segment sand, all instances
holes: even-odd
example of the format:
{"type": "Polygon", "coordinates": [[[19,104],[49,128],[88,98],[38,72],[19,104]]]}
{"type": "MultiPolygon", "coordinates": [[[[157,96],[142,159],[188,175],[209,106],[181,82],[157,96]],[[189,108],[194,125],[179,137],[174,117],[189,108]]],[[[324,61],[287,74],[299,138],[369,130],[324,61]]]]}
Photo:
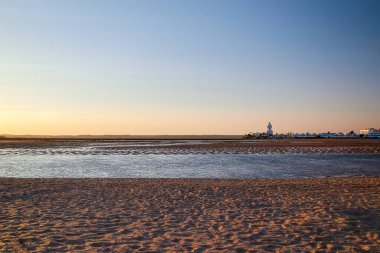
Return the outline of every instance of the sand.
{"type": "Polygon", "coordinates": [[[20,155],[26,154],[33,155],[110,155],[114,154],[121,155],[136,155],[153,154],[162,155],[211,154],[311,154],[344,154],[357,153],[380,154],[380,139],[284,139],[280,140],[242,140],[220,141],[210,140],[182,141],[178,140],[164,141],[150,140],[152,141],[103,141],[56,141],[52,142],[44,141],[27,141],[23,140],[15,141],[0,141],[0,156],[9,154],[20,155]]]}
{"type": "Polygon", "coordinates": [[[199,179],[23,179],[0,178],[0,252],[201,252],[375,252],[380,252],[380,177],[354,177],[344,178],[221,180],[199,179]]]}

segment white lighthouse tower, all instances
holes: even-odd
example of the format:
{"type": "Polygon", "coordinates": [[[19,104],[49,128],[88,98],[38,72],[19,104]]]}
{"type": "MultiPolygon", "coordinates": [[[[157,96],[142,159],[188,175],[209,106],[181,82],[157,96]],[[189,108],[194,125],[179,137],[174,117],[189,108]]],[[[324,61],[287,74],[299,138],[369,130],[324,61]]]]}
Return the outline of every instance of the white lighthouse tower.
{"type": "Polygon", "coordinates": [[[269,122],[267,126],[267,134],[268,136],[272,136],[273,135],[272,126],[270,122],[269,122]]]}

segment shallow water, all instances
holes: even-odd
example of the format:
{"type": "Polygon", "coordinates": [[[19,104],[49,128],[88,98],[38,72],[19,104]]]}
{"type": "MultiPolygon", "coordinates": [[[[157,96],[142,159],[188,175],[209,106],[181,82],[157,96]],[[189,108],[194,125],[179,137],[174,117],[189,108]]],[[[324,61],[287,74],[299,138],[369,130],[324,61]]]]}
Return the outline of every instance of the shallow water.
{"type": "Polygon", "coordinates": [[[112,178],[287,178],[341,176],[380,176],[380,154],[164,154],[137,154],[133,155],[106,153],[77,152],[72,150],[68,153],[55,150],[52,154],[48,149],[36,149],[32,152],[28,149],[2,149],[0,157],[0,177],[45,178],[59,177],[64,178],[101,178],[105,177],[112,178]]]}

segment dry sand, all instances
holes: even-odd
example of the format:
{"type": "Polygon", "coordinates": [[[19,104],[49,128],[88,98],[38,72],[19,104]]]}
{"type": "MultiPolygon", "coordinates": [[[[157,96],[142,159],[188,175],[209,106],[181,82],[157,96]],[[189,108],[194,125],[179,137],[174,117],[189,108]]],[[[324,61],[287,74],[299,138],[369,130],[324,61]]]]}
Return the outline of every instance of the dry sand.
{"type": "Polygon", "coordinates": [[[356,252],[365,251],[380,252],[380,177],[371,178],[357,177],[347,178],[261,180],[155,179],[16,179],[4,178],[0,179],[0,252],[131,252],[135,251],[148,252],[247,252],[283,252],[303,251],[316,252],[356,252]]]}

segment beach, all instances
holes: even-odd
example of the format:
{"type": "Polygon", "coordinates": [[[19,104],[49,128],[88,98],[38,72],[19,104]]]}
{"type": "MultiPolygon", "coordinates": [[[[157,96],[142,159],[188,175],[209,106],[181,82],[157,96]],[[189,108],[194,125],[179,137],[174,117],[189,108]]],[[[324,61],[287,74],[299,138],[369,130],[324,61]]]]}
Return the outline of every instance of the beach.
{"type": "Polygon", "coordinates": [[[150,253],[220,253],[367,252],[380,253],[380,0],[296,1],[292,0],[178,1],[87,1],[65,0],[11,1],[0,1],[0,235],[0,253],[131,253],[135,252],[150,253]]]}
{"type": "Polygon", "coordinates": [[[286,179],[89,179],[34,179],[0,178],[0,252],[201,252],[341,252],[379,252],[380,248],[379,232],[380,228],[380,177],[336,177],[330,178],[286,179]]]}

